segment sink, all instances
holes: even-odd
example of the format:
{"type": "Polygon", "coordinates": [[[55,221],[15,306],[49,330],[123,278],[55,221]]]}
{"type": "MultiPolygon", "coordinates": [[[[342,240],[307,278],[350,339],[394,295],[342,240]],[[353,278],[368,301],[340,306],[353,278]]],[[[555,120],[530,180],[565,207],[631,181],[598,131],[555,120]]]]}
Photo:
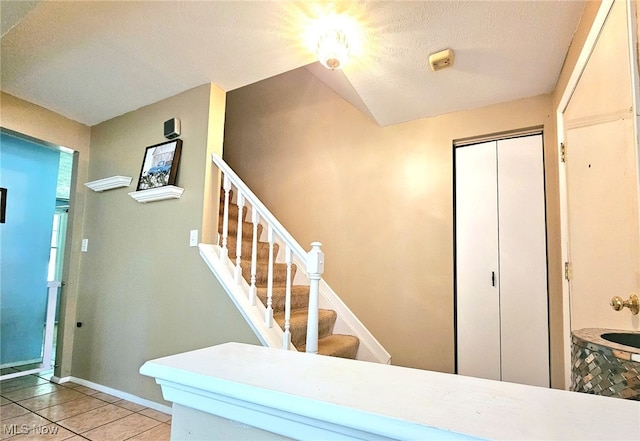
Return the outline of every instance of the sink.
{"type": "Polygon", "coordinates": [[[571,390],[610,397],[640,401],[640,332],[627,330],[594,328],[588,328],[572,331],[571,358],[571,390]]]}
{"type": "Polygon", "coordinates": [[[602,338],[611,342],[640,349],[640,333],[603,333],[601,336],[602,338]]]}

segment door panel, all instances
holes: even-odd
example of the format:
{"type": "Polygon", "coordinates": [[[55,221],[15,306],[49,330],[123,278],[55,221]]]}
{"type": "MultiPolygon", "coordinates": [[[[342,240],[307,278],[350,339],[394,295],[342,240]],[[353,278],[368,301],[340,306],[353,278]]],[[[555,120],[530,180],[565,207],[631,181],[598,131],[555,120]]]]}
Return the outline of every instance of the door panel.
{"type": "Polygon", "coordinates": [[[633,316],[628,309],[616,312],[608,304],[615,294],[627,300],[631,294],[640,291],[640,276],[638,200],[637,143],[634,121],[637,115],[634,102],[633,66],[630,57],[627,2],[614,2],[564,113],[567,160],[565,164],[568,237],[568,258],[572,264],[572,277],[569,284],[571,330],[586,328],[609,328],[627,330],[640,330],[640,316],[633,316]]]}
{"type": "Polygon", "coordinates": [[[571,329],[592,327],[622,329],[640,329],[637,316],[632,316],[628,309],[616,313],[608,304],[612,296],[617,295],[627,299],[631,293],[639,293],[639,254],[637,174],[633,133],[633,123],[630,118],[567,130],[567,161],[566,165],[567,181],[569,233],[569,249],[573,272],[570,286],[571,318],[571,329]]]}
{"type": "Polygon", "coordinates": [[[542,134],[498,141],[498,190],[500,281],[501,291],[500,304],[502,380],[538,386],[549,387],[548,306],[546,230],[544,188],[543,149],[542,134]]]}
{"type": "Polygon", "coordinates": [[[496,141],[456,149],[456,241],[457,271],[456,275],[457,299],[457,368],[459,374],[500,380],[500,350],[498,249],[497,208],[496,141]],[[492,272],[495,272],[495,287],[492,283],[492,272]]]}

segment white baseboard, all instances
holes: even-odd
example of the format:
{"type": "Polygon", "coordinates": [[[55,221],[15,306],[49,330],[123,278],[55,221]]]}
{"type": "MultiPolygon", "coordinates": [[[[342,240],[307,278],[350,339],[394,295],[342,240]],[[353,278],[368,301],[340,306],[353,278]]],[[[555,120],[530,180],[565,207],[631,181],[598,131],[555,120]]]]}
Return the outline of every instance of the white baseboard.
{"type": "Polygon", "coordinates": [[[71,377],[70,376],[64,377],[56,377],[54,374],[50,379],[50,381],[57,384],[62,384],[71,381],[71,377]]]}
{"type": "Polygon", "coordinates": [[[112,388],[105,386],[86,380],[72,376],[62,377],[62,378],[52,376],[51,381],[58,384],[62,384],[68,382],[73,382],[90,388],[140,405],[171,415],[172,413],[172,407],[164,405],[112,388]]]}

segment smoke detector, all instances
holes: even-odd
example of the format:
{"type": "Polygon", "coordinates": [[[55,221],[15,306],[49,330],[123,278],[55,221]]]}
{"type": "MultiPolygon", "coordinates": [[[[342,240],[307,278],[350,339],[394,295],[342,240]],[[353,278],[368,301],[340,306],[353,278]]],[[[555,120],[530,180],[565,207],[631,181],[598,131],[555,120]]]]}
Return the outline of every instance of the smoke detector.
{"type": "Polygon", "coordinates": [[[446,49],[439,52],[431,54],[429,57],[429,63],[432,71],[436,71],[444,69],[452,66],[454,62],[454,51],[451,49],[446,49]]]}

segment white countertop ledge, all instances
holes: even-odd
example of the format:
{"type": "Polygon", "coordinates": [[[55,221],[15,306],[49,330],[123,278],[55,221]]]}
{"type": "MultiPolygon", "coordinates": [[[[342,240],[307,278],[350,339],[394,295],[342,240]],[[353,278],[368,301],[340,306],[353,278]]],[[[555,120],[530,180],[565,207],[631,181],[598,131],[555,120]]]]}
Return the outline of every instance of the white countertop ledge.
{"type": "Polygon", "coordinates": [[[237,343],[229,343],[148,361],[139,369],[142,374],[155,378],[162,387],[165,399],[189,407],[297,439],[319,439],[315,428],[335,433],[337,439],[369,438],[415,440],[438,439],[569,440],[617,440],[640,439],[640,402],[631,401],[408,368],[308,354],[237,343]],[[286,429],[286,424],[269,422],[269,415],[304,425],[310,430],[286,429]]]}

